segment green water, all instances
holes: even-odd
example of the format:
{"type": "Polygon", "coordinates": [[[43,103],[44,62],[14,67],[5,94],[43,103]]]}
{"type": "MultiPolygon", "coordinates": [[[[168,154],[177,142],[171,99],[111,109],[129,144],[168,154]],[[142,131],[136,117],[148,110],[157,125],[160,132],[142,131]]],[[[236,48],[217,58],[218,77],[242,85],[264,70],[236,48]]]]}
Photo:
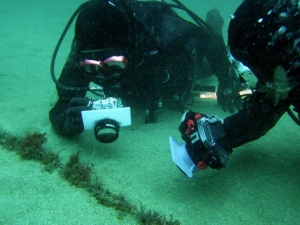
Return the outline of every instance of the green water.
{"type": "MultiPolygon", "coordinates": [[[[202,224],[298,224],[300,220],[300,178],[299,129],[287,115],[283,116],[274,129],[259,140],[236,149],[230,157],[229,166],[216,176],[216,171],[206,170],[193,179],[183,176],[172,162],[169,147],[168,136],[173,135],[180,141],[178,129],[181,114],[172,108],[168,108],[159,116],[157,124],[144,124],[144,113],[138,110],[132,111],[132,126],[121,129],[119,140],[111,144],[101,144],[95,140],[92,132],[88,131],[76,138],[70,140],[57,136],[51,128],[48,118],[48,112],[55,101],[55,88],[49,73],[50,60],[57,41],[69,17],[82,1],[39,1],[35,0],[23,1],[1,1],[0,26],[1,30],[0,41],[1,54],[0,59],[0,80],[1,112],[0,129],[23,137],[26,133],[35,131],[47,134],[48,141],[44,147],[57,153],[65,163],[69,156],[80,150],[82,162],[94,165],[95,172],[106,187],[113,192],[122,194],[133,204],[138,206],[142,204],[147,209],[154,210],[168,217],[171,215],[183,225],[202,224]]],[[[45,172],[40,164],[33,161],[24,161],[14,153],[2,148],[0,152],[0,224],[136,224],[136,219],[122,215],[114,209],[101,206],[83,190],[69,185],[55,171],[51,174],[45,172]]],[[[220,0],[209,1],[199,0],[181,1],[203,17],[208,10],[214,7],[219,8],[228,25],[227,19],[241,1],[235,0],[228,4],[220,0]]],[[[222,117],[226,116],[217,105],[215,100],[198,100],[191,108],[207,114],[216,114],[222,117]]],[[[72,38],[72,31],[67,37],[57,60],[57,74],[63,64],[68,53],[72,38]]],[[[223,31],[226,40],[226,26],[223,31]]]]}

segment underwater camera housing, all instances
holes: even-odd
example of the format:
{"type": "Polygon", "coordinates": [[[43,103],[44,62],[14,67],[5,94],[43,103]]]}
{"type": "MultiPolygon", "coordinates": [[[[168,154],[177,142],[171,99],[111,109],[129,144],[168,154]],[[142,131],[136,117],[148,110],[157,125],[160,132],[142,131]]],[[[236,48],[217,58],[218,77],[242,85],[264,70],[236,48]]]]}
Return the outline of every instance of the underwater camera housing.
{"type": "Polygon", "coordinates": [[[103,143],[110,143],[114,141],[118,138],[119,134],[119,128],[125,126],[131,125],[131,112],[130,107],[124,107],[120,98],[109,97],[107,98],[102,98],[95,101],[91,101],[92,106],[92,110],[83,111],[81,112],[84,126],[84,130],[89,130],[94,129],[95,138],[99,141],[103,143]]]}
{"type": "MultiPolygon", "coordinates": [[[[223,121],[217,116],[207,116],[202,113],[201,118],[196,120],[196,126],[193,132],[189,135],[190,143],[190,147],[188,147],[186,143],[179,143],[170,135],[169,140],[171,150],[172,160],[183,173],[189,177],[193,177],[193,174],[201,170],[203,170],[208,166],[214,169],[219,169],[225,167],[227,164],[229,154],[224,147],[223,144],[225,136],[225,132],[222,125],[223,121]]],[[[185,112],[182,119],[182,123],[190,123],[190,120],[184,121],[186,114],[185,112]]],[[[186,133],[186,130],[182,131],[186,133]]]]}

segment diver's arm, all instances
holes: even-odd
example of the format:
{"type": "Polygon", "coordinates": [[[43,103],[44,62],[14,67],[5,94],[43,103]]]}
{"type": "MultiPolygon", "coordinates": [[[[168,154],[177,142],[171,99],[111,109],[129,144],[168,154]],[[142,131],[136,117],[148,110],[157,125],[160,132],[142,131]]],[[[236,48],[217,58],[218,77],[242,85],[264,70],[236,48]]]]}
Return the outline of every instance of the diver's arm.
{"type": "Polygon", "coordinates": [[[231,113],[235,112],[235,109],[240,110],[241,106],[238,89],[239,85],[239,81],[232,67],[228,57],[226,48],[223,39],[221,35],[213,34],[211,33],[209,36],[209,43],[207,47],[208,49],[207,54],[207,58],[211,66],[212,70],[218,79],[219,82],[217,92],[217,96],[218,104],[221,105],[222,109],[231,113]]]}
{"type": "Polygon", "coordinates": [[[215,75],[220,83],[225,83],[230,81],[231,80],[230,73],[230,67],[231,65],[229,60],[227,56],[227,52],[225,44],[222,36],[213,33],[209,33],[207,38],[208,38],[206,47],[207,49],[207,58],[215,75]]]}
{"type": "Polygon", "coordinates": [[[184,114],[179,129],[182,137],[186,144],[184,145],[179,145],[171,139],[170,140],[172,155],[174,161],[184,173],[191,177],[195,167],[198,167],[201,171],[208,166],[214,169],[219,169],[225,167],[233,148],[236,148],[248,142],[258,139],[269,131],[276,123],[290,105],[290,99],[281,100],[275,107],[272,100],[264,100],[265,93],[254,93],[251,98],[244,102],[243,109],[233,115],[229,116],[223,122],[218,116],[208,116],[201,113],[197,113],[189,111],[184,114]]]}
{"type": "Polygon", "coordinates": [[[262,101],[265,94],[256,92],[250,97],[250,99],[244,102],[243,107],[240,111],[224,119],[223,127],[225,131],[229,144],[231,148],[235,148],[240,146],[248,142],[253,141],[259,138],[267,133],[277,122],[286,111],[290,104],[288,99],[286,100],[282,100],[275,106],[272,100],[262,101]]]}
{"type": "MultiPolygon", "coordinates": [[[[67,116],[67,111],[72,98],[77,97],[84,97],[87,91],[83,90],[73,90],[65,89],[59,86],[56,86],[58,94],[58,100],[54,107],[50,110],[49,115],[50,120],[53,127],[55,131],[59,134],[69,136],[83,132],[83,127],[82,123],[81,118],[72,118],[72,119],[67,116]]],[[[79,63],[78,56],[75,49],[73,49],[70,54],[59,78],[58,82],[66,86],[73,87],[87,87],[91,81],[83,75],[78,64],[79,63]]]]}

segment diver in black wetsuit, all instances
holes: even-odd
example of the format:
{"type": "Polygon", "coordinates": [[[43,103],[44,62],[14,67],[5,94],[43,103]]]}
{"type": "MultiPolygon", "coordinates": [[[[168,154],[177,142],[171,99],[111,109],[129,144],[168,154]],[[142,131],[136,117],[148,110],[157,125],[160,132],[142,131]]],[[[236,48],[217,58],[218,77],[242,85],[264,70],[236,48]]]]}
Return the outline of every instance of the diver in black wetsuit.
{"type": "MultiPolygon", "coordinates": [[[[121,97],[128,105],[134,98],[147,109],[146,123],[155,122],[159,101],[164,98],[174,98],[177,102],[184,101],[190,97],[194,82],[198,78],[199,70],[198,64],[206,56],[219,82],[219,94],[218,99],[223,108],[233,111],[235,106],[238,107],[238,94],[234,87],[233,79],[229,73],[230,63],[227,57],[226,48],[222,39],[219,35],[215,35],[205,24],[195,24],[181,18],[170,5],[162,1],[91,0],[81,7],[75,26],[75,36],[71,51],[60,76],[57,82],[58,101],[54,107],[50,110],[49,115],[52,126],[57,133],[68,136],[78,134],[83,131],[83,122],[81,116],[81,111],[91,109],[90,100],[85,97],[88,85],[92,82],[101,86],[106,96],[121,97]]],[[[176,0],[177,8],[184,7],[176,0]]]]}
{"type": "Polygon", "coordinates": [[[174,140],[170,140],[173,153],[179,151],[187,157],[182,161],[177,161],[181,170],[191,178],[193,171],[184,166],[183,161],[189,163],[190,167],[203,169],[207,166],[218,169],[225,166],[232,149],[259,138],[267,133],[277,122],[286,111],[291,112],[289,107],[293,106],[299,120],[300,106],[300,2],[296,0],[245,0],[238,8],[230,21],[228,39],[230,51],[235,58],[240,61],[254,73],[258,80],[257,84],[252,95],[244,101],[242,109],[236,113],[223,119],[189,111],[185,113],[179,128],[183,138],[186,142],[185,147],[174,144],[174,140]]]}

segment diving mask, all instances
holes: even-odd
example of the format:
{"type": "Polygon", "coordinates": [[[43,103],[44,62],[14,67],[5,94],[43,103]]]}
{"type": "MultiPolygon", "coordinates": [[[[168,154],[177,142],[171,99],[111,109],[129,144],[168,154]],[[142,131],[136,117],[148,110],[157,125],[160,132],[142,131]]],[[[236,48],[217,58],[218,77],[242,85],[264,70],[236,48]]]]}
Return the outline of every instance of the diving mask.
{"type": "Polygon", "coordinates": [[[80,62],[80,66],[82,66],[84,71],[89,74],[95,74],[99,73],[110,76],[114,74],[118,74],[118,75],[123,72],[126,68],[128,61],[124,56],[111,56],[111,57],[104,59],[106,60],[101,61],[90,59],[85,59],[81,61],[80,62]]]}

